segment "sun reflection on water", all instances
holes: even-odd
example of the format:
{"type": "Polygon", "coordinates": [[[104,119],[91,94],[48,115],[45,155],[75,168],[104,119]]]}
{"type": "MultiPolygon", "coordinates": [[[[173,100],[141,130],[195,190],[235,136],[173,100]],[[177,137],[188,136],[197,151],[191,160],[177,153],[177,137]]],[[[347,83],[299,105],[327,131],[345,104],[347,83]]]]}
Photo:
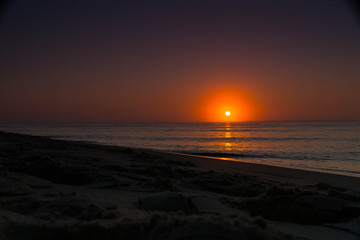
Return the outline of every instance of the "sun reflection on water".
{"type": "Polygon", "coordinates": [[[225,137],[226,141],[224,145],[225,146],[225,150],[228,151],[232,151],[232,147],[233,145],[231,141],[232,136],[231,131],[231,127],[230,122],[226,122],[228,123],[225,123],[225,137]]]}

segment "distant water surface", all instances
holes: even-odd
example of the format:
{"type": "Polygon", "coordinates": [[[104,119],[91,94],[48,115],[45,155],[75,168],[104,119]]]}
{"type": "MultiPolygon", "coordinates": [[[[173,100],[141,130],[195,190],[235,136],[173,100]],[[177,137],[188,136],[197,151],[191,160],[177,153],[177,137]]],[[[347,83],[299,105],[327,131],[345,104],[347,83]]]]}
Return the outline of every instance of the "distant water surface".
{"type": "Polygon", "coordinates": [[[88,141],[111,145],[141,148],[146,148],[174,152],[205,155],[257,163],[318,171],[322,171],[360,177],[360,122],[247,122],[243,123],[130,123],[108,124],[0,124],[0,130],[11,132],[45,136],[55,139],[62,139],[88,141]]]}

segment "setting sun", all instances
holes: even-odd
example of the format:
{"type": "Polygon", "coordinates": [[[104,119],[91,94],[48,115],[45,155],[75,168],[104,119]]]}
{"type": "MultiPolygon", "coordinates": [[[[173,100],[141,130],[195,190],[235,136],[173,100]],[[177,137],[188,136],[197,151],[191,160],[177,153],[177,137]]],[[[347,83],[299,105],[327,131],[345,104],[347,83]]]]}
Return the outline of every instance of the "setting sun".
{"type": "Polygon", "coordinates": [[[235,89],[222,88],[205,94],[201,98],[198,103],[194,108],[194,112],[198,117],[198,121],[211,122],[232,122],[253,121],[258,119],[259,112],[261,108],[256,100],[250,96],[247,92],[235,89]]]}

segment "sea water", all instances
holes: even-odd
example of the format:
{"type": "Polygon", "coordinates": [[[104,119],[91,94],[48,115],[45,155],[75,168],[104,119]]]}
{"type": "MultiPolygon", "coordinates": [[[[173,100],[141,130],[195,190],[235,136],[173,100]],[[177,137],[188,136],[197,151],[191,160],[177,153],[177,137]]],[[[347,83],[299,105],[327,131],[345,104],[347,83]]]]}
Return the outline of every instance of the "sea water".
{"type": "Polygon", "coordinates": [[[0,130],[10,132],[45,136],[55,139],[77,140],[112,145],[140,148],[146,148],[172,152],[195,154],[271,165],[334,173],[360,177],[360,122],[245,122],[241,123],[128,123],[106,124],[0,124],[0,130]]]}

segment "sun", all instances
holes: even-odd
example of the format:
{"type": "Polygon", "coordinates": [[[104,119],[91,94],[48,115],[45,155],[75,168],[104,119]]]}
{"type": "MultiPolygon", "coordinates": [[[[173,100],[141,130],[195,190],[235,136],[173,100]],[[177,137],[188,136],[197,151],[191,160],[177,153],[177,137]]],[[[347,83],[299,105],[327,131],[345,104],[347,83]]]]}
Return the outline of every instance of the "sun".
{"type": "Polygon", "coordinates": [[[203,94],[205,95],[200,96],[193,108],[193,113],[199,122],[237,122],[254,121],[259,120],[261,107],[258,101],[251,96],[246,92],[242,90],[223,88],[225,89],[217,89],[203,94]]]}

